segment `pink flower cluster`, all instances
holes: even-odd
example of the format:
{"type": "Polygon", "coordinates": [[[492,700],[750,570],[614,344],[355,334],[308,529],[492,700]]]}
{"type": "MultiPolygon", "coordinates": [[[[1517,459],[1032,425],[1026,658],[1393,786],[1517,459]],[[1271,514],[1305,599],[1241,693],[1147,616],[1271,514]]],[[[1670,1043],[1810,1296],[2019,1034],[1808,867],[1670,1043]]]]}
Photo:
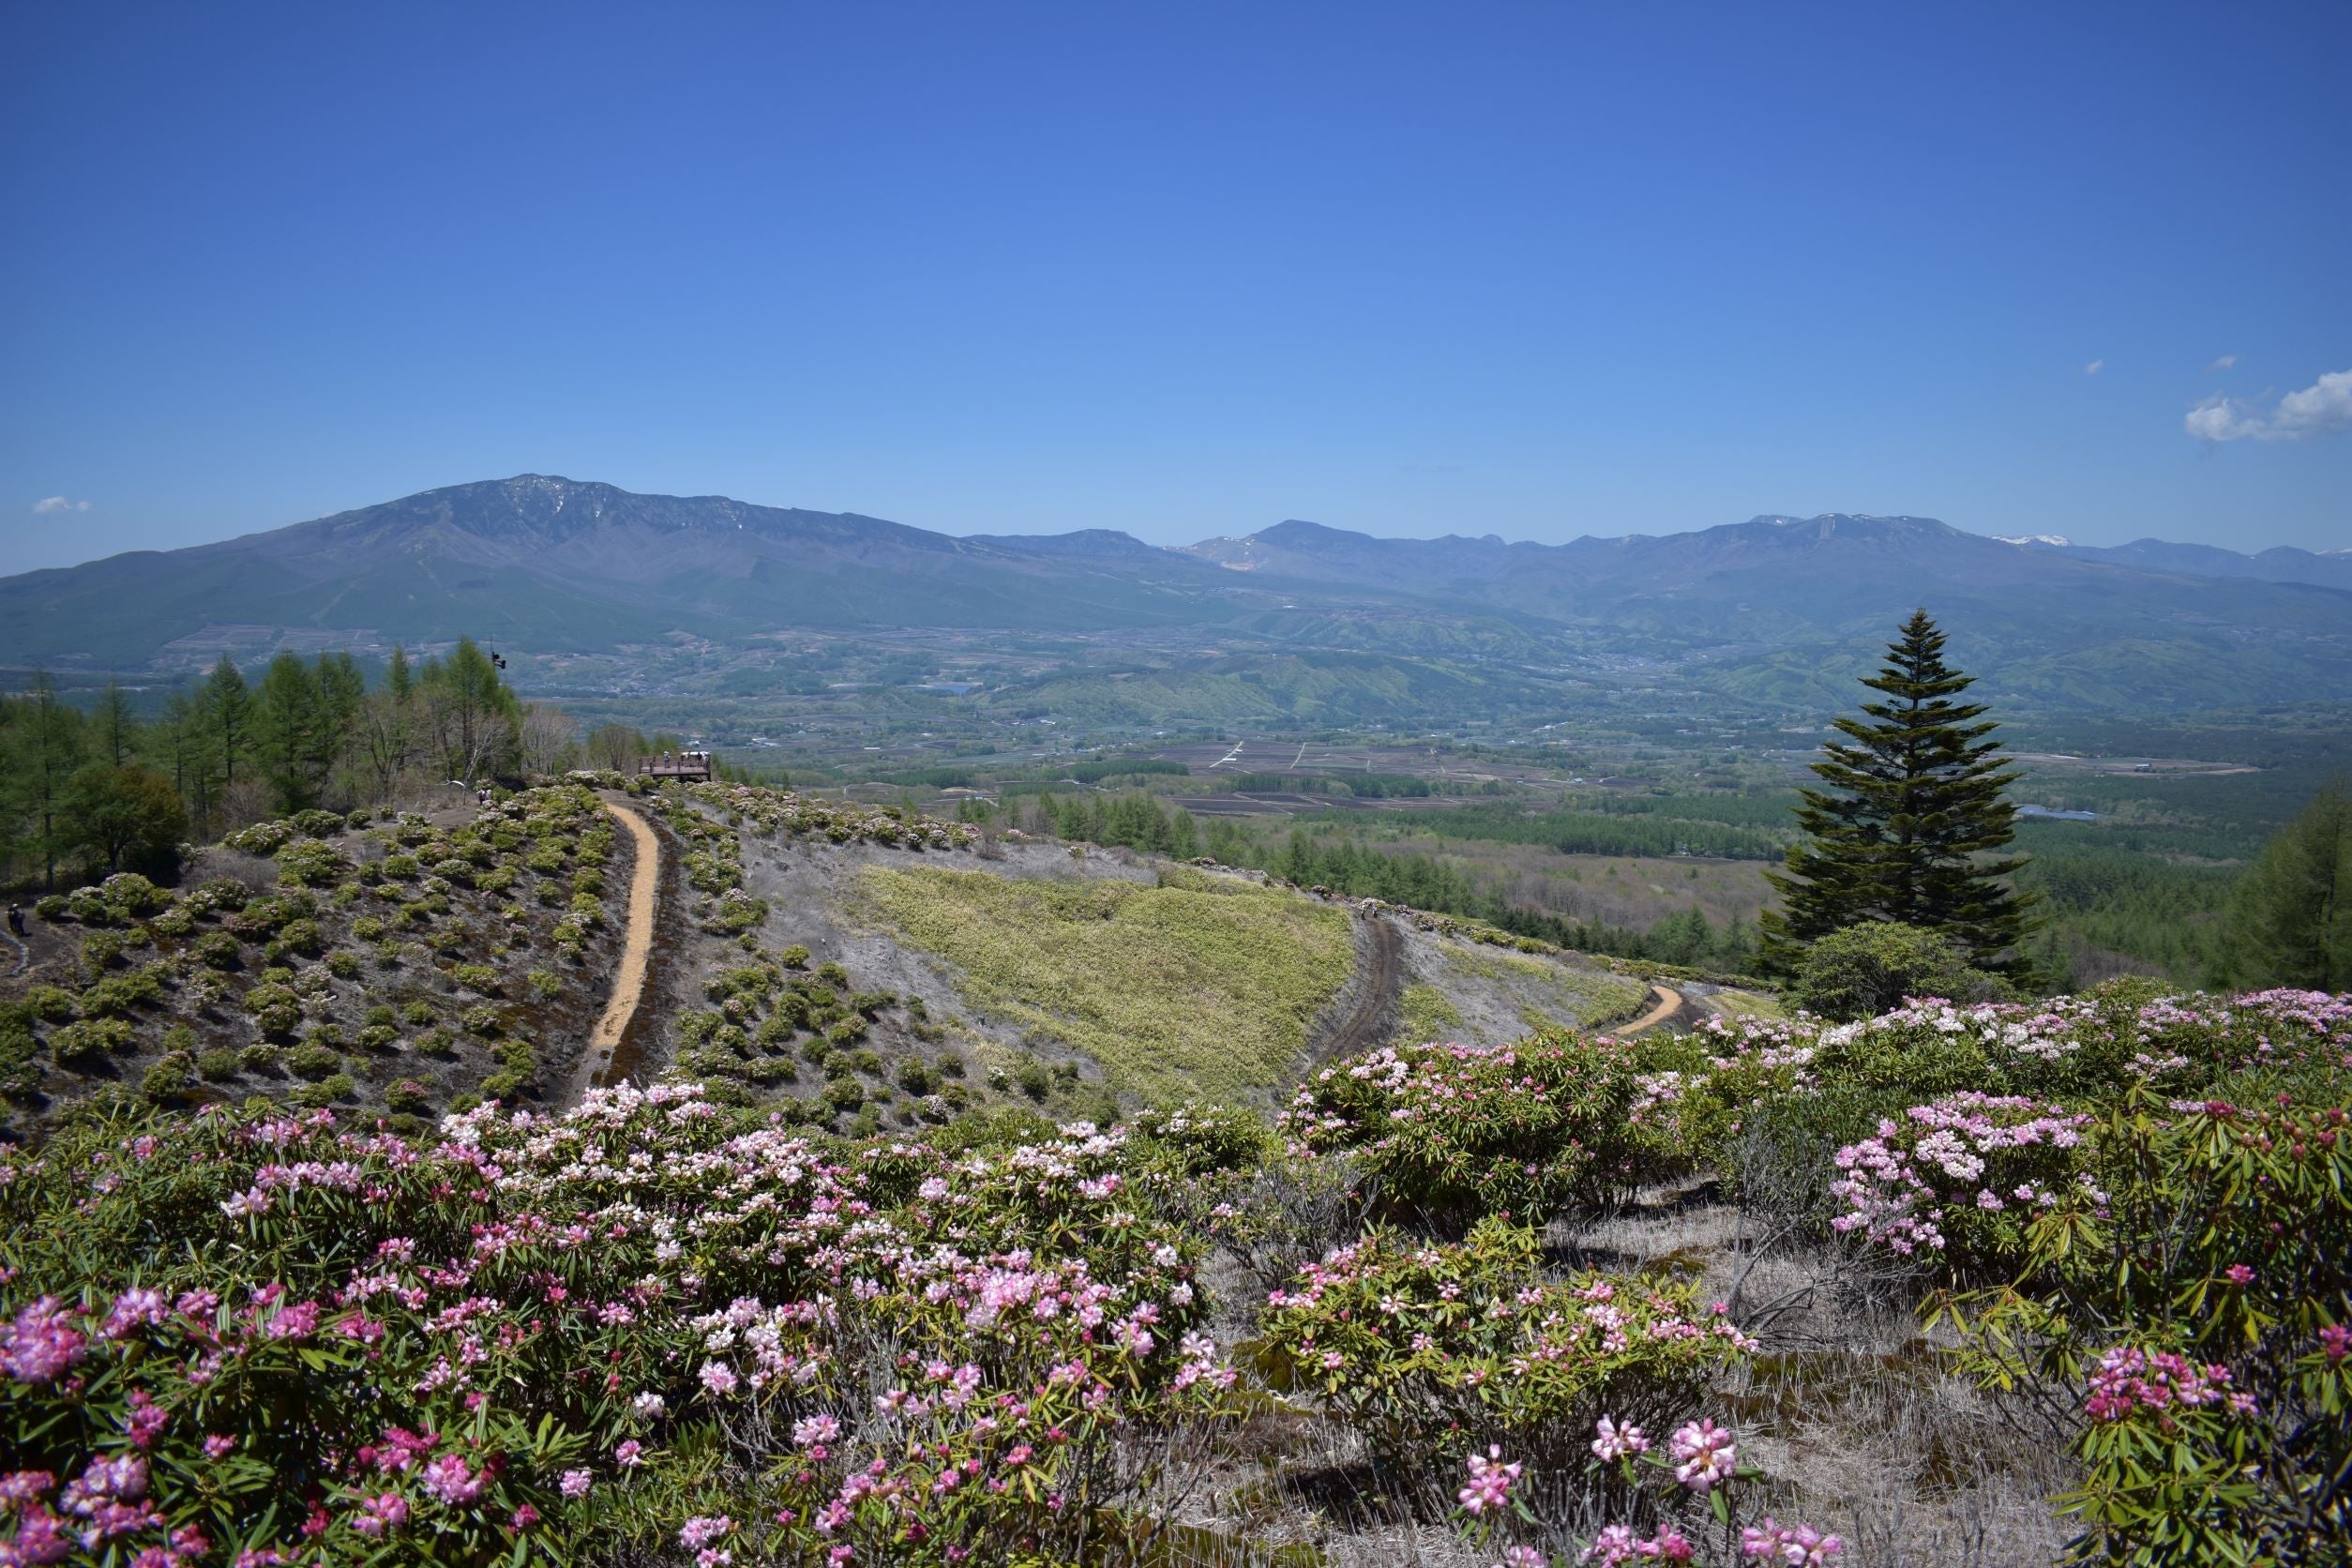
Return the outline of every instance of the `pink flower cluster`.
{"type": "Polygon", "coordinates": [[[1606,1568],[1617,1568],[1622,1564],[1646,1562],[1690,1562],[1696,1556],[1696,1547],[1689,1538],[1671,1526],[1661,1525],[1650,1537],[1639,1536],[1632,1527],[1617,1523],[1604,1528],[1584,1553],[1581,1560],[1606,1568]]]}
{"type": "Polygon", "coordinates": [[[2076,1148],[2089,1118],[2031,1098],[1967,1092],[1907,1108],[1906,1123],[1881,1121],[1877,1137],[1839,1149],[1834,1163],[1843,1173],[1828,1189],[1847,1207],[1832,1224],[1842,1233],[1862,1229],[1869,1239],[1907,1256],[1922,1247],[1942,1251],[1956,1214],[1968,1210],[1998,1214],[2013,1203],[2043,1208],[2058,1200],[2046,1158],[2017,1160],[2015,1152],[2062,1152],[2076,1148]]]}
{"type": "Polygon", "coordinates": [[[2151,1351],[2125,1343],[2106,1349],[2090,1378],[2085,1412],[2095,1422],[2120,1422],[2141,1411],[2166,1413],[2176,1410],[2224,1405],[2234,1414],[2248,1417],[2257,1412],[2253,1395],[2230,1390],[2231,1375],[2225,1365],[2198,1364],[2171,1351],[2151,1351]]]}
{"type": "Polygon", "coordinates": [[[1676,1461],[1675,1475],[1681,1484],[1702,1496],[1732,1478],[1736,1471],[1737,1452],[1732,1433],[1706,1418],[1678,1427],[1669,1440],[1669,1450],[1676,1461]]]}
{"type": "Polygon", "coordinates": [[[1524,1468],[1520,1463],[1503,1461],[1500,1446],[1490,1445],[1486,1455],[1471,1455],[1467,1461],[1469,1483],[1457,1492],[1457,1500],[1464,1510],[1474,1516],[1500,1511],[1508,1505],[1513,1486],[1521,1477],[1524,1468]]]}
{"type": "Polygon", "coordinates": [[[1745,1528],[1741,1533],[1741,1554],[1745,1558],[1786,1563],[1794,1568],[1817,1568],[1843,1554],[1844,1543],[1836,1534],[1826,1534],[1805,1526],[1783,1526],[1768,1514],[1757,1525],[1745,1528]]]}

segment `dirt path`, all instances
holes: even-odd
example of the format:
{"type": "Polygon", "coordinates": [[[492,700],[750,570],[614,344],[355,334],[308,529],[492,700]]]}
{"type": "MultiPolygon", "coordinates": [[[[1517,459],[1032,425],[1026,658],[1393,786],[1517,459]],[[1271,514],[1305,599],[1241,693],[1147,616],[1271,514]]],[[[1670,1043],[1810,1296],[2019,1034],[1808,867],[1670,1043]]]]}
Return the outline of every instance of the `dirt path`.
{"type": "Polygon", "coordinates": [[[562,1103],[576,1104],[588,1088],[596,1083],[610,1063],[639,1006],[655,934],[661,865],[659,841],[639,812],[608,800],[605,807],[630,834],[635,847],[624,942],[606,1008],[596,1026],[562,1103]]]}
{"type": "Polygon", "coordinates": [[[1664,1023],[1682,1008],[1685,1001],[1680,992],[1663,986],[1651,986],[1651,994],[1659,999],[1654,1006],[1632,1023],[1609,1033],[1621,1038],[1646,1031],[1664,1023]]]}
{"type": "Polygon", "coordinates": [[[1401,1006],[1403,972],[1399,934],[1385,917],[1359,916],[1358,931],[1362,934],[1358,971],[1337,1005],[1347,1008],[1334,1024],[1310,1037],[1310,1054],[1318,1061],[1366,1051],[1385,1044],[1395,1029],[1401,1006]]]}

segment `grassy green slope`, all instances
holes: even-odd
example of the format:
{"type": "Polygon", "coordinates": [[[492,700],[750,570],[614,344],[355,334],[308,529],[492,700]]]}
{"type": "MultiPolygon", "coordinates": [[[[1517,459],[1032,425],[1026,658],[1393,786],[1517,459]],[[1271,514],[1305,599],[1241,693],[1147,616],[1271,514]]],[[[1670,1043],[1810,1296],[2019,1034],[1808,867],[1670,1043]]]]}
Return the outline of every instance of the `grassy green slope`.
{"type": "Polygon", "coordinates": [[[1263,1098],[1296,1066],[1310,1022],[1344,986],[1353,962],[1349,916],[1342,909],[1238,883],[1203,890],[1115,882],[1082,884],[1007,880],[982,872],[874,869],[860,881],[875,912],[908,943],[957,965],[966,999],[988,1011],[1094,1057],[1116,1085],[1157,1099],[1200,1096],[1228,1104],[1263,1098]]]}

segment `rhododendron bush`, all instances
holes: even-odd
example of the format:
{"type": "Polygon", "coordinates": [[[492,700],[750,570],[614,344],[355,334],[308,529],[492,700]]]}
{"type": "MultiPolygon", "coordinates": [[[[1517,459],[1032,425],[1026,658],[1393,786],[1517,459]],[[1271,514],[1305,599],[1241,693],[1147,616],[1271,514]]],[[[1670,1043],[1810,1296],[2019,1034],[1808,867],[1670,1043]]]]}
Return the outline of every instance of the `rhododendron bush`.
{"type": "Polygon", "coordinates": [[[1966,1364],[1989,1384],[2081,1393],[2075,1426],[2085,1482],[2069,1504],[2094,1528],[2090,1544],[2111,1555],[2150,1561],[2304,1560],[2317,1543],[2344,1541],[2352,1511],[2352,1119],[2341,1104],[2175,1101],[2143,1090],[2103,1108],[2084,1131],[2092,1179],[2038,1214],[2026,1232],[2015,1282],[1960,1298],[1952,1312],[1969,1335],[1966,1364]]]}
{"type": "Polygon", "coordinates": [[[1686,1284],[1584,1272],[1546,1280],[1534,1231],[1489,1217],[1458,1244],[1438,1244],[1395,1231],[1378,1230],[1304,1271],[1294,1288],[1271,1293],[1263,1326],[1263,1355],[1286,1384],[1348,1414],[1379,1449],[1395,1456],[1421,1455],[1499,1439],[1528,1458],[1554,1466],[1584,1444],[1575,1434],[1609,1410],[1657,1427],[1687,1412],[1705,1386],[1753,1343],[1686,1284]]]}
{"type": "Polygon", "coordinates": [[[1372,1189],[1377,1210],[1388,1217],[1458,1234],[1482,1214],[1500,1213],[1540,1223],[1572,1201],[1627,1187],[1670,1151],[1648,1144],[1627,1115],[1636,1089],[1632,1044],[1547,1031],[1500,1048],[1437,1044],[1385,1048],[1319,1070],[1300,1091],[1279,1123],[1292,1153],[1304,1157],[1351,1151],[1372,1189]]]}
{"type": "Polygon", "coordinates": [[[1901,1254],[1932,1258],[1954,1274],[1969,1275],[2013,1263],[2023,1250],[2025,1231],[2034,1216],[2088,1184],[2079,1148],[2088,1117],[2024,1096],[1995,1096],[1968,1091],[1908,1108],[1902,1121],[1881,1121],[1876,1137],[1839,1150],[1834,1161],[1841,1174],[1829,1190],[1845,1207],[1833,1229],[1857,1232],[1901,1254]]]}
{"type": "Polygon", "coordinates": [[[326,1112],[299,1119],[228,1114],[87,1126],[0,1159],[0,1397],[10,1474],[0,1481],[13,1560],[197,1561],[238,1551],[271,1560],[475,1561],[615,1536],[801,1560],[992,1560],[1064,1541],[1119,1496],[1108,1434],[1212,1402],[1231,1378],[1199,1332],[1193,1245],[1132,1205],[1118,1137],[1081,1127],[1050,1143],[955,1158],[915,1146],[877,1146],[845,1160],[709,1104],[691,1087],[602,1091],[561,1119],[476,1110],[418,1142],[341,1129],[326,1112]]]}

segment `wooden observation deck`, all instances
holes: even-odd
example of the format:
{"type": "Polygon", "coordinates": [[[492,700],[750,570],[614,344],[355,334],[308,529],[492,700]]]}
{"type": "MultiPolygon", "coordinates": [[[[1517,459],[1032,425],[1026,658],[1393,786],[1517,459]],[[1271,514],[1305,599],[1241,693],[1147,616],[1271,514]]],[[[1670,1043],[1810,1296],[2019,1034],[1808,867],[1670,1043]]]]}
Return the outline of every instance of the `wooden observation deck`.
{"type": "Polygon", "coordinates": [[[646,776],[707,783],[715,776],[710,753],[701,751],[680,751],[656,754],[639,758],[637,774],[646,776]]]}

